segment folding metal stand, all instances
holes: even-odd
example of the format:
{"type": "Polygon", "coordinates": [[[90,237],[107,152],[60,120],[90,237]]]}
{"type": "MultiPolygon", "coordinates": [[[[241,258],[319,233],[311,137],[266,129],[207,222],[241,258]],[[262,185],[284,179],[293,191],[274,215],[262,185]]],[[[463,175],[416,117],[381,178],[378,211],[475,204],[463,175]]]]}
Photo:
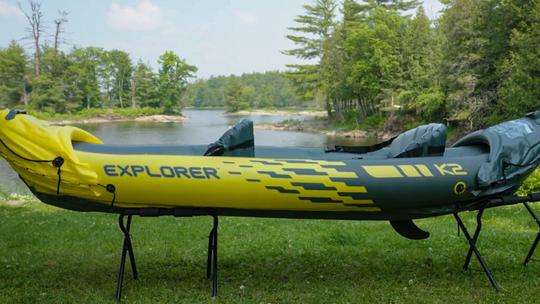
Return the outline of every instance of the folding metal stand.
{"type": "Polygon", "coordinates": [[[469,243],[469,248],[463,268],[467,271],[473,251],[476,256],[488,278],[490,282],[497,292],[501,289],[499,286],[487,265],[479,251],[476,245],[480,232],[482,226],[481,219],[484,210],[483,208],[478,211],[477,218],[477,224],[474,235],[472,239],[466,227],[457,212],[453,214],[459,226],[463,232],[466,238],[469,243]]]}
{"type": "Polygon", "coordinates": [[[127,215],[127,224],[124,224],[124,215],[119,215],[119,226],[124,235],[124,238],[122,250],[119,270],[118,277],[118,282],[116,292],[116,302],[120,303],[123,283],[124,272],[126,259],[126,254],[128,252],[130,261],[133,277],[136,281],[138,278],[138,274],[135,261],[131,239],[129,234],[131,225],[132,215],[127,215]]]}
{"type": "MultiPolygon", "coordinates": [[[[540,240],[540,231],[539,231],[534,242],[533,243],[526,257],[524,262],[524,266],[528,265],[527,264],[531,259],[537,247],[540,240]]],[[[540,221],[539,219],[528,204],[527,202],[524,202],[524,205],[535,221],[539,227],[540,229],[540,221]]]]}
{"type": "Polygon", "coordinates": [[[219,223],[218,216],[214,215],[213,218],[213,227],[209,235],[208,249],[207,266],[207,271],[206,275],[207,279],[212,278],[212,297],[216,297],[218,292],[217,276],[218,268],[218,225],[219,223]]]}
{"type": "MultiPolygon", "coordinates": [[[[136,281],[138,278],[138,274],[130,234],[132,215],[127,215],[127,223],[125,223],[124,219],[126,215],[123,214],[119,216],[119,226],[124,236],[119,269],[118,276],[118,280],[116,292],[116,301],[118,304],[121,300],[121,296],[123,285],[124,273],[126,261],[126,256],[129,255],[131,267],[133,273],[133,277],[136,281]]],[[[212,279],[212,297],[217,296],[218,290],[217,272],[218,270],[218,228],[219,220],[217,215],[212,215],[213,219],[213,227],[210,232],[209,236],[207,268],[207,279],[212,279]]]]}
{"type": "MultiPolygon", "coordinates": [[[[126,213],[119,215],[119,226],[124,236],[119,270],[118,275],[118,282],[116,292],[116,301],[120,303],[123,284],[126,256],[129,255],[133,278],[136,280],[138,276],[130,233],[131,220],[133,215],[156,217],[165,215],[178,217],[205,216],[209,215],[213,217],[213,226],[209,234],[206,278],[211,279],[212,293],[213,298],[218,295],[218,231],[219,219],[216,210],[168,209],[152,208],[154,209],[128,209],[123,211],[126,213]]],[[[469,249],[462,269],[467,270],[469,267],[473,252],[481,265],[491,284],[496,291],[501,290],[498,284],[479,251],[476,245],[481,231],[482,225],[481,219],[485,209],[500,206],[523,203],[540,228],[540,221],[527,202],[540,202],[540,193],[533,193],[526,196],[520,196],[512,195],[492,198],[480,204],[474,204],[461,209],[456,209],[453,214],[457,222],[459,227],[463,232],[469,244],[469,249]],[[472,237],[457,212],[478,210],[476,218],[477,223],[476,228],[472,237]]],[[[529,251],[524,263],[526,265],[531,259],[540,241],[540,230],[535,240],[529,251]]],[[[249,215],[246,213],[240,214],[236,213],[235,215],[249,215]]]]}

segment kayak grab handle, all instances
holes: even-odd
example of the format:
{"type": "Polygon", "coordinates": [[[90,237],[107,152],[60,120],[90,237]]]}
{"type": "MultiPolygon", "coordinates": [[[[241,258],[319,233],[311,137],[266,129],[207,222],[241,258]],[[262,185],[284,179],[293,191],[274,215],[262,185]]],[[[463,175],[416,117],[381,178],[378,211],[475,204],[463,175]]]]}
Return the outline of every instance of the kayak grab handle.
{"type": "Polygon", "coordinates": [[[26,114],[28,113],[24,110],[18,109],[13,109],[12,111],[11,109],[5,117],[5,120],[10,120],[14,119],[17,114],[26,114]]]}

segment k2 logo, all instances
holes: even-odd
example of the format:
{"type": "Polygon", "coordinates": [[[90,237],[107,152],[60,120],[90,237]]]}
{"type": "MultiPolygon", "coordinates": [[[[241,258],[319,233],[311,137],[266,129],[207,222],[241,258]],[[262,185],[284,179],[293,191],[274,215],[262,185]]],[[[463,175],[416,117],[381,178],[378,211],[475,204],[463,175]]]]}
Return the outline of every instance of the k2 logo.
{"type": "Polygon", "coordinates": [[[442,176],[450,175],[457,176],[467,175],[468,173],[464,170],[462,166],[458,164],[444,164],[438,165],[434,164],[434,167],[439,171],[442,176]]]}

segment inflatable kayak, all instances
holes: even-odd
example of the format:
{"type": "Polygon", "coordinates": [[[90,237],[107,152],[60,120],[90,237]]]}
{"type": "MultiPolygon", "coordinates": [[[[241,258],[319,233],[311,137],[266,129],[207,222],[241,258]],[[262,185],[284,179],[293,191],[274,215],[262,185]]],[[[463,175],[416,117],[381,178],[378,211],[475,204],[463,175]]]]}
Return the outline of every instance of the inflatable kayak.
{"type": "MultiPolygon", "coordinates": [[[[412,220],[452,213],[469,244],[469,250],[463,268],[467,269],[473,252],[496,291],[500,288],[475,245],[481,230],[481,218],[485,208],[522,203],[540,227],[540,221],[527,202],[540,202],[540,192],[518,197],[514,194],[524,180],[540,164],[540,111],[465,136],[450,147],[446,147],[446,127],[438,123],[418,127],[380,144],[362,147],[337,146],[324,149],[304,148],[255,147],[252,121],[242,120],[215,142],[207,146],[123,146],[105,145],[98,138],[78,128],[53,126],[17,110],[0,110],[0,153],[37,197],[45,203],[77,211],[95,211],[119,213],[119,226],[124,235],[115,300],[120,301],[126,260],[129,256],[134,279],[138,277],[130,233],[132,215],[150,216],[171,215],[178,216],[213,215],[213,225],[208,241],[207,278],[212,278],[212,296],[217,295],[218,215],[274,217],[389,220],[398,234],[411,239],[425,239],[430,235],[416,226],[412,220]],[[469,233],[458,212],[478,209],[476,231],[469,233]]],[[[539,232],[523,263],[529,262],[540,240],[539,232]]]]}
{"type": "Polygon", "coordinates": [[[292,148],[254,147],[253,124],[246,119],[240,122],[209,146],[122,146],[106,145],[88,132],[69,126],[52,126],[20,111],[3,110],[0,114],[0,152],[36,196],[43,202],[68,209],[83,211],[122,212],[126,209],[170,210],[177,212],[212,212],[227,215],[373,219],[411,219],[451,213],[493,195],[513,193],[540,162],[540,111],[463,137],[451,147],[446,147],[446,126],[439,124],[429,124],[406,132],[386,142],[370,147],[292,148]]]}

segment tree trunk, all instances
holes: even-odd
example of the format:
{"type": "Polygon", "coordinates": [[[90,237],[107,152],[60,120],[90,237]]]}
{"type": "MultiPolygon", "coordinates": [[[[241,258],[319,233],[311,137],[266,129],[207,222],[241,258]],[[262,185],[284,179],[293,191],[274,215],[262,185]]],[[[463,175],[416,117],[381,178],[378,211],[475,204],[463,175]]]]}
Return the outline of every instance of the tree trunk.
{"type": "Polygon", "coordinates": [[[36,39],[35,37],[35,48],[34,65],[35,75],[38,76],[39,76],[41,71],[40,66],[40,59],[41,57],[39,43],[39,36],[38,34],[36,39]]]}
{"type": "Polygon", "coordinates": [[[41,2],[34,0],[29,1],[30,8],[30,12],[23,9],[19,2],[19,7],[21,11],[22,11],[28,22],[29,27],[25,30],[30,34],[26,39],[33,39],[33,44],[35,49],[34,58],[34,71],[36,76],[39,76],[41,71],[40,67],[40,63],[41,55],[39,41],[40,43],[40,36],[43,31],[42,26],[42,20],[43,14],[41,10],[41,2]]]}
{"type": "Polygon", "coordinates": [[[60,39],[60,35],[65,32],[62,29],[62,25],[67,22],[68,22],[67,15],[68,17],[68,12],[64,11],[59,11],[59,18],[55,19],[54,22],[56,26],[54,38],[54,55],[56,58],[57,54],[58,56],[60,43],[62,42],[60,39]]]}
{"type": "Polygon", "coordinates": [[[56,23],[56,27],[54,39],[54,55],[56,58],[58,54],[59,40],[59,35],[60,27],[61,23],[56,23]]]}
{"type": "Polygon", "coordinates": [[[327,96],[325,103],[325,107],[327,112],[327,116],[329,121],[332,121],[332,109],[330,101],[330,100],[327,96]]]}
{"type": "Polygon", "coordinates": [[[121,108],[123,108],[122,92],[123,90],[123,81],[122,79],[119,83],[119,92],[118,92],[120,104],[121,108]]]}
{"type": "Polygon", "coordinates": [[[22,88],[22,103],[24,104],[25,108],[28,107],[29,103],[28,98],[28,94],[26,88],[26,81],[23,81],[22,88]]]}
{"type": "Polygon", "coordinates": [[[335,99],[333,101],[334,105],[335,117],[338,122],[343,122],[344,120],[343,112],[342,111],[341,107],[341,103],[339,100],[335,99]]]}
{"type": "Polygon", "coordinates": [[[136,91],[136,83],[134,77],[132,77],[131,82],[131,106],[132,108],[136,108],[137,107],[136,103],[136,99],[135,95],[136,91]]]}

